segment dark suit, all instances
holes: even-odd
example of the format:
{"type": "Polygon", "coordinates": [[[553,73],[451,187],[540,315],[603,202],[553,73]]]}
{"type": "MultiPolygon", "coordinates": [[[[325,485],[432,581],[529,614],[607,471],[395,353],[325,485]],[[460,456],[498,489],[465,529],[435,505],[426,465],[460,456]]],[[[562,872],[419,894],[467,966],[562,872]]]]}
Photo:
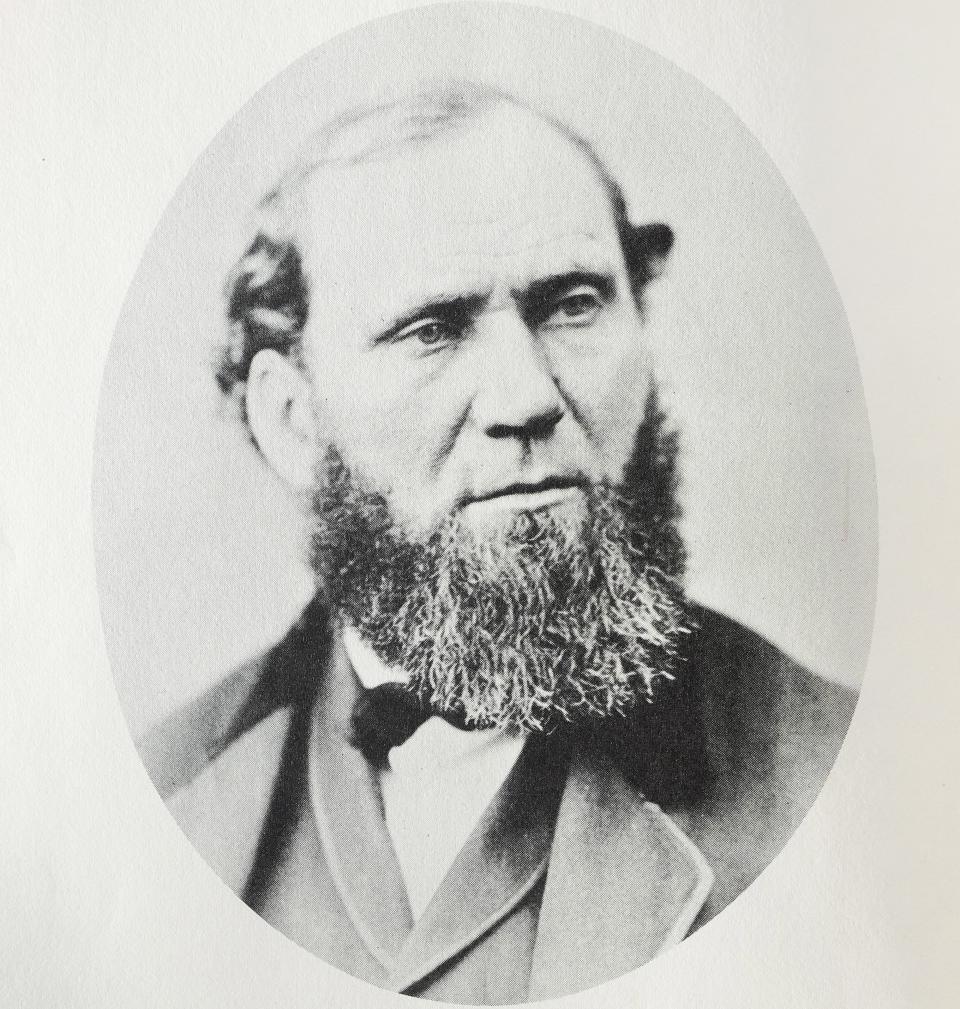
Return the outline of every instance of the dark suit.
{"type": "Polygon", "coordinates": [[[375,772],[349,741],[348,725],[357,683],[337,636],[328,633],[320,604],[314,603],[283,642],[162,724],[140,748],[154,781],[190,841],[231,888],[272,925],[328,962],[378,986],[442,1001],[479,1004],[507,1004],[577,992],[635,969],[679,941],[738,897],[780,850],[813,802],[836,756],[853,711],[854,695],[798,667],[761,638],[726,618],[701,608],[675,690],[627,724],[531,739],[421,918],[414,924],[383,817],[375,772]]]}

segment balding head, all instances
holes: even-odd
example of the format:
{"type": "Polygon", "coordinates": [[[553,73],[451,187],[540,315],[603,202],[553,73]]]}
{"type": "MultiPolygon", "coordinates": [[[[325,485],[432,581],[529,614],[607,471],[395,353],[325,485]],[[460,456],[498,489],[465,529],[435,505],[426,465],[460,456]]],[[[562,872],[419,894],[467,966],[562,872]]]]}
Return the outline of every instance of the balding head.
{"type": "MultiPolygon", "coordinates": [[[[305,224],[311,202],[336,199],[335,180],[357,167],[379,164],[503,117],[526,118],[534,129],[554,134],[573,147],[592,171],[605,194],[629,270],[633,295],[639,306],[646,283],[658,272],[672,245],[672,231],[666,224],[630,224],[624,193],[589,142],[561,121],[492,86],[459,82],[434,85],[403,99],[355,109],[327,121],[310,135],[292,166],[262,200],[255,217],[256,235],[228,281],[228,331],[216,358],[216,377],[221,390],[235,401],[245,417],[244,396],[250,362],[261,349],[273,349],[299,362],[300,338],[310,312],[311,279],[324,275],[334,280],[338,263],[310,257],[311,235],[305,224]]],[[[509,162],[509,149],[502,156],[509,162]]]]}

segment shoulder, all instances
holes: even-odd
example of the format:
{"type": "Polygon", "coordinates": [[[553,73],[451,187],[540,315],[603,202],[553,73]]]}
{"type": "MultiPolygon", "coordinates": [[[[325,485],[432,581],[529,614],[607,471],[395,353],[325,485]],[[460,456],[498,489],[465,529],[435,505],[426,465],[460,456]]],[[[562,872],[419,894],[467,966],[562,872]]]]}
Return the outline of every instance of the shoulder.
{"type": "Polygon", "coordinates": [[[240,895],[246,886],[271,798],[289,725],[288,709],[282,706],[254,715],[250,706],[269,664],[269,653],[239,668],[207,692],[167,718],[137,746],[150,777],[178,827],[201,857],[234,892],[240,895]]]}
{"type": "MultiPolygon", "coordinates": [[[[315,599],[278,643],[232,671],[200,695],[176,710],[137,741],[137,749],[155,787],[165,801],[169,801],[228,752],[238,748],[246,736],[277,712],[287,710],[301,697],[313,689],[318,669],[325,661],[329,640],[329,632],[325,611],[315,599]]],[[[265,733],[254,733],[254,738],[263,738],[265,733]]]]}
{"type": "Polygon", "coordinates": [[[730,618],[700,606],[691,607],[692,631],[686,638],[673,680],[664,683],[651,705],[640,705],[628,719],[597,729],[598,738],[621,769],[647,797],[665,808],[722,811],[762,791],[796,796],[798,808],[821,787],[841,744],[856,703],[853,692],[803,668],[764,638],[730,618]]]}
{"type": "Polygon", "coordinates": [[[703,739],[712,781],[707,798],[699,807],[685,811],[690,834],[713,868],[717,882],[706,913],[710,916],[740,894],[780,852],[816,800],[837,757],[856,705],[855,692],[801,666],[758,634],[724,616],[704,609],[698,611],[699,627],[690,657],[701,685],[703,739]]]}
{"type": "Polygon", "coordinates": [[[314,602],[279,643],[237,669],[194,700],[172,714],[138,743],[139,751],[154,784],[183,833],[205,861],[235,893],[244,893],[288,750],[304,720],[295,716],[309,710],[311,697],[325,666],[329,641],[327,622],[314,602]]]}
{"type": "Polygon", "coordinates": [[[805,779],[818,791],[838,752],[854,712],[857,693],[801,666],[762,636],[727,617],[701,607],[696,610],[698,629],[692,640],[689,661],[700,684],[706,744],[717,772],[744,786],[744,778],[775,774],[783,783],[792,778],[798,786],[805,779]]]}
{"type": "Polygon", "coordinates": [[[200,695],[173,712],[137,741],[137,749],[155,787],[165,801],[191,782],[243,734],[242,713],[267,664],[266,653],[236,669],[200,695]]]}

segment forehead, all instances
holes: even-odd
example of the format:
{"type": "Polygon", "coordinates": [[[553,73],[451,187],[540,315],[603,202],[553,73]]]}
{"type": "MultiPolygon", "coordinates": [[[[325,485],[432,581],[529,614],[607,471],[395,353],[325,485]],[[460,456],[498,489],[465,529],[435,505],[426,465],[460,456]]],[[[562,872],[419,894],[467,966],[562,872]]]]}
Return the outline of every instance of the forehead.
{"type": "Polygon", "coordinates": [[[303,212],[298,222],[315,293],[348,301],[355,297],[371,310],[430,285],[495,286],[500,280],[520,283],[526,274],[566,269],[573,265],[601,265],[618,254],[619,242],[609,196],[592,162],[582,150],[547,123],[519,110],[503,109],[380,159],[318,171],[306,187],[303,212]]]}

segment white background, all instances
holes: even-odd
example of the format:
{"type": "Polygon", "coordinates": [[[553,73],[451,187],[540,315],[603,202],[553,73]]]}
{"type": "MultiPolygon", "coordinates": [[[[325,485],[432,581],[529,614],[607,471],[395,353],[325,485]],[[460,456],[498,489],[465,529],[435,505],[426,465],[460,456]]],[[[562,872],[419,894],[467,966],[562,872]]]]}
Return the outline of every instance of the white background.
{"type": "MultiPolygon", "coordinates": [[[[91,525],[91,478],[97,398],[112,331],[145,246],[182,177],[218,129],[263,83],[328,36],[397,5],[236,4],[150,5],[135,2],[44,6],[12,0],[0,15],[4,252],[0,373],[3,689],[3,815],[0,819],[0,993],[5,1004],[31,1006],[302,1006],[400,1003],[334,972],[275,933],[231,896],[182,840],[137,763],[111,679],[99,618],[91,525]]],[[[557,4],[650,45],[709,85],[732,106],[771,154],[813,227],[842,294],[857,343],[877,452],[881,557],[876,632],[860,705],[836,772],[792,844],[741,901],[679,949],[637,973],[572,1003],[688,1007],[946,1006],[956,996],[956,758],[957,662],[956,406],[958,234],[955,23],[947,3],[691,2],[557,4]]]]}

